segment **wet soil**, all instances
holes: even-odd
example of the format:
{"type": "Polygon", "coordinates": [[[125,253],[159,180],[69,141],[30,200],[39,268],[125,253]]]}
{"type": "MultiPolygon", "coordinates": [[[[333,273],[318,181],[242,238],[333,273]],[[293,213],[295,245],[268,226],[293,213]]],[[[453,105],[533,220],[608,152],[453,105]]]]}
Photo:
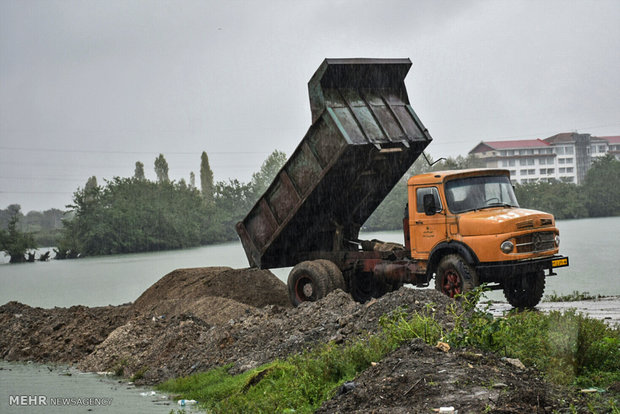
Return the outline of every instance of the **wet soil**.
{"type": "MultiPolygon", "coordinates": [[[[150,287],[132,304],[94,308],[79,306],[49,309],[34,308],[12,301],[0,307],[0,358],[14,360],[73,364],[85,371],[114,372],[144,384],[155,384],[167,379],[230,364],[232,373],[242,372],[278,358],[283,358],[329,340],[340,343],[367,333],[378,332],[379,317],[401,307],[414,311],[434,312],[443,329],[450,330],[453,322],[446,310],[454,302],[436,291],[404,288],[363,304],[353,301],[349,294],[338,289],[319,301],[304,303],[295,309],[290,306],[285,284],[270,272],[265,270],[218,268],[176,269],[150,287]]],[[[572,399],[565,395],[560,398],[556,388],[542,380],[535,371],[519,368],[490,354],[463,350],[444,352],[416,340],[397,350],[360,375],[345,391],[323,405],[321,412],[425,412],[445,406],[454,406],[460,412],[548,412],[565,409],[572,399]]]]}

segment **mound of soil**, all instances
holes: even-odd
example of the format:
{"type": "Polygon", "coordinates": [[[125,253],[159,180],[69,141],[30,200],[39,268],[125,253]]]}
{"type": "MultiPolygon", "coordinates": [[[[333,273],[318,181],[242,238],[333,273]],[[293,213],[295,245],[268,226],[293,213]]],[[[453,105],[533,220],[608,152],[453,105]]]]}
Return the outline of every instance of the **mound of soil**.
{"type": "MultiPolygon", "coordinates": [[[[68,308],[40,309],[13,302],[0,307],[0,355],[3,359],[48,362],[77,363],[78,368],[89,371],[112,371],[134,379],[138,383],[152,384],[231,363],[231,373],[241,372],[329,341],[339,343],[378,331],[380,317],[396,310],[432,312],[445,330],[451,330],[454,322],[449,309],[455,302],[434,290],[401,289],[363,304],[357,303],[345,292],[337,290],[317,302],[306,302],[295,308],[290,307],[286,286],[268,270],[219,268],[176,269],[150,287],[131,305],[90,308],[79,306],[68,308]]],[[[534,372],[509,365],[493,355],[459,351],[442,352],[417,340],[397,350],[363,373],[338,396],[323,405],[321,412],[424,412],[444,406],[453,406],[460,412],[549,412],[566,408],[570,398],[557,399],[554,387],[540,380],[534,372]]]]}
{"type": "Polygon", "coordinates": [[[405,413],[432,412],[442,407],[452,407],[460,413],[503,413],[550,412],[562,404],[561,397],[567,397],[540,379],[534,371],[520,369],[492,355],[461,351],[457,352],[445,352],[425,344],[420,338],[406,344],[363,373],[346,387],[341,388],[339,395],[323,404],[318,413],[344,412],[349,413],[375,412],[380,413],[405,413]]]}
{"type": "MultiPolygon", "coordinates": [[[[276,305],[286,307],[291,306],[288,297],[286,285],[268,270],[251,269],[234,269],[227,267],[210,267],[202,268],[178,269],[166,275],[148,289],[134,302],[132,310],[145,315],[158,316],[169,313],[175,309],[177,305],[182,305],[174,314],[186,312],[199,313],[204,313],[199,306],[194,307],[197,300],[207,297],[214,297],[227,298],[252,307],[263,307],[269,305],[276,305]],[[176,302],[167,302],[171,300],[176,302]]],[[[214,307],[207,310],[212,312],[218,308],[214,307]]]]}
{"type": "Polygon", "coordinates": [[[88,308],[84,306],[75,306],[68,308],[57,308],[49,309],[35,308],[16,302],[10,302],[0,307],[0,357],[8,361],[27,360],[39,362],[68,363],[76,363],[94,350],[96,345],[102,342],[114,330],[125,323],[130,312],[130,305],[88,308]]]}
{"type": "Polygon", "coordinates": [[[92,371],[114,371],[122,364],[128,377],[139,372],[143,373],[140,383],[157,383],[172,377],[205,370],[226,364],[232,364],[231,373],[242,372],[278,358],[283,358],[329,340],[341,342],[367,332],[377,332],[381,316],[399,307],[420,311],[432,303],[437,311],[437,318],[449,329],[452,322],[444,310],[453,301],[433,290],[414,290],[405,288],[364,304],[357,303],[345,292],[338,290],[317,302],[307,302],[296,308],[287,308],[271,305],[261,309],[248,307],[239,318],[230,318],[226,324],[218,326],[193,314],[157,318],[137,317],[115,330],[111,335],[77,366],[81,369],[92,371]]]}

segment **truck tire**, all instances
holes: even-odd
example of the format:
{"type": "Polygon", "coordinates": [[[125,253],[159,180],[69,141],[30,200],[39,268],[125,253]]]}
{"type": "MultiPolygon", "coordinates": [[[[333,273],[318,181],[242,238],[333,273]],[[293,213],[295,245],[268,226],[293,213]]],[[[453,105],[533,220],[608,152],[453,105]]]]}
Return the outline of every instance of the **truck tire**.
{"type": "Polygon", "coordinates": [[[307,301],[316,301],[326,296],[332,288],[331,280],[327,272],[322,266],[315,262],[305,261],[296,265],[289,274],[287,282],[289,297],[293,306],[297,306],[301,303],[307,301]]]}
{"type": "Polygon", "coordinates": [[[383,282],[374,277],[372,273],[364,272],[358,272],[352,276],[351,281],[350,293],[355,301],[362,303],[364,303],[373,298],[379,298],[389,291],[387,285],[383,282]]]}
{"type": "Polygon", "coordinates": [[[335,263],[329,260],[324,259],[320,259],[315,261],[317,263],[326,271],[329,276],[331,280],[332,290],[339,289],[346,291],[346,286],[345,281],[343,275],[341,271],[335,263]]]}
{"type": "Polygon", "coordinates": [[[477,275],[473,267],[466,262],[463,257],[457,254],[450,254],[441,259],[435,273],[435,289],[452,298],[459,294],[463,294],[475,288],[479,284],[477,275]]]}
{"type": "Polygon", "coordinates": [[[545,284],[545,278],[544,271],[542,271],[528,273],[519,277],[513,278],[506,281],[503,289],[506,300],[515,308],[534,308],[540,301],[543,295],[545,284]]]}

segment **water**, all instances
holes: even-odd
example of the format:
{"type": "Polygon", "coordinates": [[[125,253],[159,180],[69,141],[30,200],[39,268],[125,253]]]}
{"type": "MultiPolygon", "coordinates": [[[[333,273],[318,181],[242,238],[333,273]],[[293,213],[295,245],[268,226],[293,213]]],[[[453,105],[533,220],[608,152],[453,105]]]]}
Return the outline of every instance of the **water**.
{"type": "Polygon", "coordinates": [[[87,412],[104,413],[167,413],[179,407],[166,396],[143,387],[136,387],[130,384],[92,373],[85,373],[66,367],[54,367],[38,364],[11,363],[4,361],[0,361],[0,413],[83,413],[87,412]],[[10,396],[33,396],[37,401],[46,402],[46,405],[34,406],[23,406],[11,405],[10,396]],[[76,404],[80,398],[83,405],[52,405],[53,398],[73,398],[76,404]]]}
{"type": "MultiPolygon", "coordinates": [[[[177,268],[213,266],[248,267],[243,249],[239,242],[228,243],[183,250],[86,258],[82,259],[16,264],[0,264],[0,304],[15,300],[32,306],[47,307],[65,307],[79,304],[90,306],[116,305],[134,301],[140,294],[164,275],[177,268]]],[[[546,293],[568,294],[575,290],[604,295],[620,295],[620,271],[617,263],[620,253],[617,240],[620,233],[620,217],[557,221],[561,236],[560,252],[570,257],[570,266],[557,270],[558,276],[547,279],[546,293]]],[[[361,238],[370,239],[375,238],[386,241],[403,242],[402,232],[398,231],[363,233],[361,238]]],[[[273,270],[276,275],[285,282],[290,268],[273,270]]],[[[500,295],[492,298],[502,299],[500,295]]]]}

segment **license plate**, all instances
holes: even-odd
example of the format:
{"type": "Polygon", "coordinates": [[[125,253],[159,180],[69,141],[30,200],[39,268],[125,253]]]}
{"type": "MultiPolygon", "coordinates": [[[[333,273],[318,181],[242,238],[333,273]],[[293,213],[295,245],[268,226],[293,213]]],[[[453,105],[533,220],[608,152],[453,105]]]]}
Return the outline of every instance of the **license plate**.
{"type": "Polygon", "coordinates": [[[560,267],[568,266],[568,258],[559,258],[561,259],[556,259],[552,260],[552,266],[553,268],[560,267]]]}

